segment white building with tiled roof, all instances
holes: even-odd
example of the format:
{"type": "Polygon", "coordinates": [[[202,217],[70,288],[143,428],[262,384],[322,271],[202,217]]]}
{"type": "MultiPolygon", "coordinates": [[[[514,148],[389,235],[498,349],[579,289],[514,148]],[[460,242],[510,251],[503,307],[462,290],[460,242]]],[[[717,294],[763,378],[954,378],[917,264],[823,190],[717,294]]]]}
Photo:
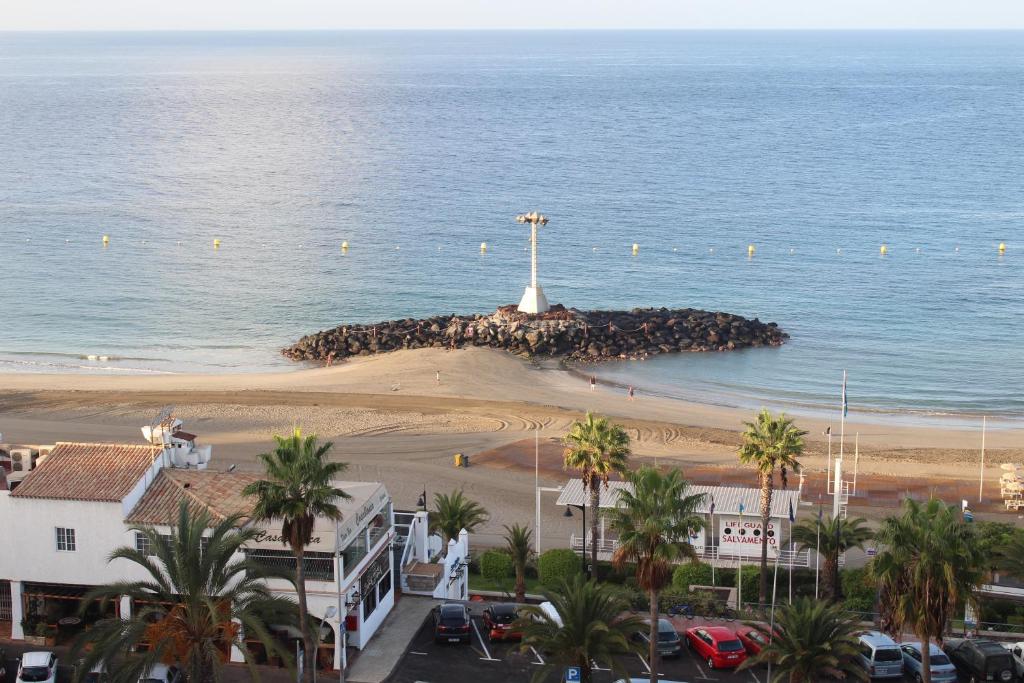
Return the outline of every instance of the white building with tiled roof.
{"type": "MultiPolygon", "coordinates": [[[[131,526],[149,526],[168,533],[183,500],[195,510],[206,509],[218,521],[237,513],[248,515],[253,503],[241,494],[246,485],[261,478],[253,473],[208,470],[210,446],[196,447],[195,436],[181,430],[177,419],[157,429],[144,428],[147,444],[58,443],[15,487],[0,476],[0,568],[0,622],[10,621],[12,638],[21,639],[27,634],[22,621],[51,624],[74,620],[83,595],[95,585],[145,578],[142,568],[124,560],[107,561],[114,548],[143,544],[131,526]]],[[[361,650],[394,605],[396,587],[439,597],[468,598],[465,572],[468,544],[464,537],[450,545],[448,557],[435,567],[431,562],[425,512],[405,520],[409,540],[392,550],[397,532],[390,497],[384,486],[375,482],[333,482],[352,497],[337,503],[342,513],[341,523],[318,518],[305,561],[310,614],[320,618],[340,605],[337,616],[328,620],[320,661],[340,667],[345,649],[333,647],[339,641],[361,650]],[[396,564],[432,568],[429,585],[405,580],[396,564]]],[[[261,524],[259,539],[245,549],[248,556],[261,562],[294,568],[295,559],[280,537],[280,524],[261,524]]],[[[269,584],[273,591],[294,596],[294,586],[282,581],[269,584]]],[[[115,612],[127,614],[133,607],[125,598],[115,612]]],[[[283,626],[279,635],[288,640],[298,635],[283,626]]],[[[247,516],[239,524],[254,524],[247,516]]]]}

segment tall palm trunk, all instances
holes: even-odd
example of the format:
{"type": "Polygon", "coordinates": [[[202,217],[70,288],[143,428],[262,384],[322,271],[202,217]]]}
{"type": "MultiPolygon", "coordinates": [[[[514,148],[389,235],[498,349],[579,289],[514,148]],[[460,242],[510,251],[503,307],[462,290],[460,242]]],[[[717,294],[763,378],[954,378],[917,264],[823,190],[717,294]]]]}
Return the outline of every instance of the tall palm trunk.
{"type": "Polygon", "coordinates": [[[304,570],[304,546],[292,547],[296,560],[296,586],[298,601],[299,619],[302,636],[304,653],[303,682],[312,683],[315,664],[315,651],[313,638],[309,627],[308,610],[304,570]]]}
{"type": "Polygon", "coordinates": [[[650,590],[650,618],[649,641],[649,657],[650,683],[657,683],[659,665],[658,656],[658,639],[659,593],[655,590],[650,590]]]}
{"type": "Polygon", "coordinates": [[[921,677],[922,683],[931,683],[930,656],[930,648],[931,640],[929,635],[919,633],[918,635],[922,644],[921,649],[922,660],[921,663],[921,677]]]}
{"type": "Polygon", "coordinates": [[[771,514],[771,505],[773,490],[773,478],[771,473],[761,473],[760,510],[762,523],[760,572],[759,583],[759,604],[763,605],[767,603],[768,587],[768,548],[769,540],[768,533],[771,514]]]}
{"type": "Polygon", "coordinates": [[[591,664],[587,657],[583,656],[580,656],[577,661],[577,666],[579,666],[581,670],[581,683],[592,683],[592,675],[591,664]]]}
{"type": "Polygon", "coordinates": [[[590,549],[592,573],[593,578],[599,578],[597,559],[598,551],[597,543],[598,523],[598,514],[600,491],[600,480],[596,479],[592,479],[591,497],[590,501],[591,513],[590,529],[591,543],[590,549]]]}
{"type": "Polygon", "coordinates": [[[517,563],[515,569],[516,575],[515,584],[516,602],[520,604],[525,603],[525,567],[517,563]]]}

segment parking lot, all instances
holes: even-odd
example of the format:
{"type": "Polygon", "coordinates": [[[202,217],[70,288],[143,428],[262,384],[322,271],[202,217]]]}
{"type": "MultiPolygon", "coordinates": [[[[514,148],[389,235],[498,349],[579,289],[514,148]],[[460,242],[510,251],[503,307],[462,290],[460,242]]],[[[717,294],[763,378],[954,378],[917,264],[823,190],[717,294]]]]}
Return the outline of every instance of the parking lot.
{"type": "MultiPolygon", "coordinates": [[[[472,620],[470,645],[454,643],[434,643],[433,621],[429,617],[412,640],[389,683],[439,683],[451,681],[478,681],[482,683],[522,683],[529,681],[544,661],[542,653],[531,650],[522,653],[518,642],[492,642],[488,639],[481,615],[486,603],[475,603],[470,606],[472,620]]],[[[720,682],[725,683],[766,683],[766,671],[758,669],[738,673],[726,670],[711,670],[684,648],[681,655],[674,659],[662,659],[659,678],[664,681],[684,681],[688,683],[720,682]]],[[[628,655],[620,660],[631,676],[650,676],[646,656],[628,655]]],[[[595,683],[611,683],[619,678],[606,669],[596,669],[594,679],[595,683]]],[[[557,671],[548,678],[551,683],[562,680],[557,671]]],[[[686,627],[702,623],[698,620],[685,622],[686,627]]],[[[685,629],[681,622],[677,627],[680,632],[685,629]]]]}

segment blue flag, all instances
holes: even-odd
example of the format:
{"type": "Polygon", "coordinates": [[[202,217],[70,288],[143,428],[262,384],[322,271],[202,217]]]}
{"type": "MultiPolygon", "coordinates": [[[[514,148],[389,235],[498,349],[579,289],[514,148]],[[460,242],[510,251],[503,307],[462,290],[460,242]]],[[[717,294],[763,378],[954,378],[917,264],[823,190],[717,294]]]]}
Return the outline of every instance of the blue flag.
{"type": "Polygon", "coordinates": [[[742,501],[739,504],[739,515],[742,516],[744,512],[745,508],[745,507],[742,501]]]}

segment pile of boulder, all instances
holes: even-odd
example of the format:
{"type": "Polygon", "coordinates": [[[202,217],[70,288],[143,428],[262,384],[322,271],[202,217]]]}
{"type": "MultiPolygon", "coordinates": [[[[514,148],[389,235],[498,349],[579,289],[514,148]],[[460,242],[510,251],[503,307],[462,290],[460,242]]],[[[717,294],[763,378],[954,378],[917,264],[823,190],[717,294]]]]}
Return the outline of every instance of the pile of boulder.
{"type": "Polygon", "coordinates": [[[689,309],[646,308],[627,311],[581,311],[557,305],[544,314],[532,315],[518,312],[515,306],[504,306],[491,314],[437,316],[424,319],[401,319],[366,325],[345,325],[306,336],[281,352],[295,361],[334,362],[352,356],[362,356],[402,349],[484,347],[495,348],[526,356],[553,356],[579,361],[644,358],[664,353],[684,352],[725,351],[743,348],[781,345],[789,336],[776,325],[727,313],[689,309]]]}

